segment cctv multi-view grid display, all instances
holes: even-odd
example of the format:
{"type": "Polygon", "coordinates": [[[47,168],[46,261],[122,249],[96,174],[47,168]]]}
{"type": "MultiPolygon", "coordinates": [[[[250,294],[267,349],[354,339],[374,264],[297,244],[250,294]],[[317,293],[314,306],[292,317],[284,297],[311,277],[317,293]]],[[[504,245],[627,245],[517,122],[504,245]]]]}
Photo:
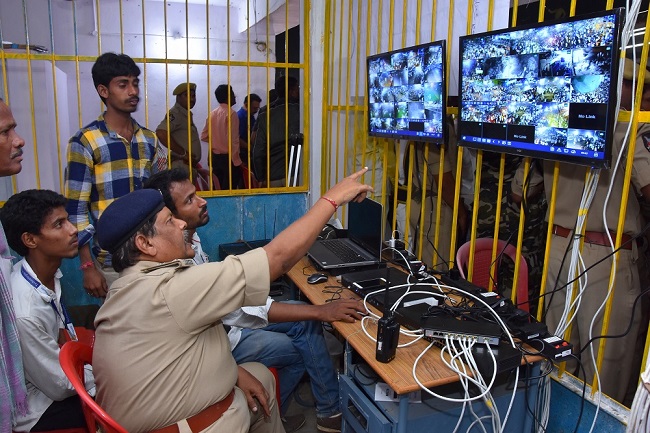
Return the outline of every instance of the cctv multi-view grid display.
{"type": "Polygon", "coordinates": [[[621,10],[613,10],[556,24],[521,28],[460,37],[460,66],[459,95],[461,95],[459,136],[461,145],[475,148],[602,167],[609,165],[613,127],[615,118],[615,93],[619,55],[619,25],[621,18],[621,10]]]}
{"type": "Polygon", "coordinates": [[[446,93],[445,76],[446,41],[438,41],[367,57],[369,135],[381,137],[409,139],[432,142],[440,144],[444,142],[446,93]]]}

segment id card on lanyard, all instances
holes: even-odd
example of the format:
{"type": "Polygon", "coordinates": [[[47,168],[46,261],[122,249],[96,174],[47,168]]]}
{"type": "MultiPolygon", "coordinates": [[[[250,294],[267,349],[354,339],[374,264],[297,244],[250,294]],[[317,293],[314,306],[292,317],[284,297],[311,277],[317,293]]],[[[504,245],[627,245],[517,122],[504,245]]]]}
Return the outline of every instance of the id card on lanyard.
{"type": "MultiPolygon", "coordinates": [[[[56,315],[63,323],[65,327],[71,340],[76,341],[78,340],[74,327],[68,315],[64,305],[62,301],[60,302],[61,314],[57,307],[54,298],[50,298],[50,304],[54,311],[56,315]]],[[[42,284],[38,281],[21,265],[21,274],[26,281],[36,290],[41,293],[49,297],[49,294],[42,289],[42,284]]]]}

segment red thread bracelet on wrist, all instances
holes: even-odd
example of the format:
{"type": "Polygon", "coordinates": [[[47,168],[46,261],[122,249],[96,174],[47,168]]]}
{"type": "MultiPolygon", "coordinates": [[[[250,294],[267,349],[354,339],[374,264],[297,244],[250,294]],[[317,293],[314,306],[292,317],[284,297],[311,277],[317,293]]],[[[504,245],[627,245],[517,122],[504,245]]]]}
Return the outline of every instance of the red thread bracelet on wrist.
{"type": "Polygon", "coordinates": [[[337,210],[339,206],[338,205],[333,199],[323,196],[320,197],[320,198],[328,202],[333,206],[335,211],[337,210]]]}
{"type": "Polygon", "coordinates": [[[82,270],[84,270],[91,267],[94,267],[94,265],[93,261],[87,261],[81,265],[79,269],[82,270]]]}

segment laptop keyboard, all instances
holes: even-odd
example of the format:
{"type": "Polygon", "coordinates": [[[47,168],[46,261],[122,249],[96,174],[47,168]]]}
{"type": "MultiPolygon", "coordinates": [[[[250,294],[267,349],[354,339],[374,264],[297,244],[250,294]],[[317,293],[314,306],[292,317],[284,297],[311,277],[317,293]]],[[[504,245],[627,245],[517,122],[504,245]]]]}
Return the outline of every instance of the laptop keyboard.
{"type": "Polygon", "coordinates": [[[321,241],[321,244],[334,253],[337,257],[343,261],[350,262],[354,262],[363,257],[356,252],[346,243],[339,240],[333,239],[335,240],[325,240],[321,241]]]}

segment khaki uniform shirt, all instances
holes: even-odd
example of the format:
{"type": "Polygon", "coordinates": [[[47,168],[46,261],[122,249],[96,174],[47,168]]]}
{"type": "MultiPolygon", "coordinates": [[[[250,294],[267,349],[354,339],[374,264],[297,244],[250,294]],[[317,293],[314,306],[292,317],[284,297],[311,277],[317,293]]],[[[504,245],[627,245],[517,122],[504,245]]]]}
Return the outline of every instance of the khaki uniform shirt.
{"type": "MultiPolygon", "coordinates": [[[[582,194],[587,167],[569,164],[560,164],[554,223],[560,226],[570,229],[574,228],[577,217],[578,209],[582,194]]],[[[646,185],[650,184],[650,144],[645,144],[650,142],[650,124],[639,124],[636,141],[632,143],[636,149],[629,149],[628,154],[633,154],[634,158],[631,181],[633,186],[639,190],[646,185]]],[[[596,193],[587,215],[586,231],[605,232],[604,222],[602,216],[602,212],[613,169],[601,171],[596,193]]],[[[617,172],[607,210],[607,221],[610,231],[616,231],[621,203],[625,164],[623,158],[617,172]]],[[[632,188],[628,198],[624,229],[625,233],[633,235],[638,234],[643,226],[638,201],[632,188]]],[[[613,166],[622,144],[628,124],[620,121],[616,126],[614,135],[612,165],[613,166]]],[[[552,187],[554,162],[544,161],[544,180],[546,196],[550,200],[552,187]]]]}
{"type": "Polygon", "coordinates": [[[237,382],[238,368],[232,356],[228,339],[220,320],[225,315],[243,306],[265,304],[269,292],[270,282],[268,259],[264,250],[260,248],[239,256],[230,256],[222,262],[184,268],[162,267],[147,273],[142,270],[161,264],[152,262],[140,262],[122,272],[119,279],[112,285],[95,321],[96,333],[93,361],[97,390],[97,402],[129,432],[144,432],[164,427],[189,417],[226,397],[237,382]]]}
{"type": "MultiPolygon", "coordinates": [[[[192,114],[190,110],[190,120],[191,142],[188,148],[188,129],[187,125],[188,119],[188,111],[177,103],[169,110],[169,129],[171,138],[185,150],[189,156],[190,153],[194,165],[200,161],[202,152],[200,138],[198,130],[193,121],[192,114]]],[[[156,129],[167,131],[167,114],[156,129]]],[[[173,151],[172,154],[178,158],[182,158],[182,155],[176,155],[173,151]]]]}

